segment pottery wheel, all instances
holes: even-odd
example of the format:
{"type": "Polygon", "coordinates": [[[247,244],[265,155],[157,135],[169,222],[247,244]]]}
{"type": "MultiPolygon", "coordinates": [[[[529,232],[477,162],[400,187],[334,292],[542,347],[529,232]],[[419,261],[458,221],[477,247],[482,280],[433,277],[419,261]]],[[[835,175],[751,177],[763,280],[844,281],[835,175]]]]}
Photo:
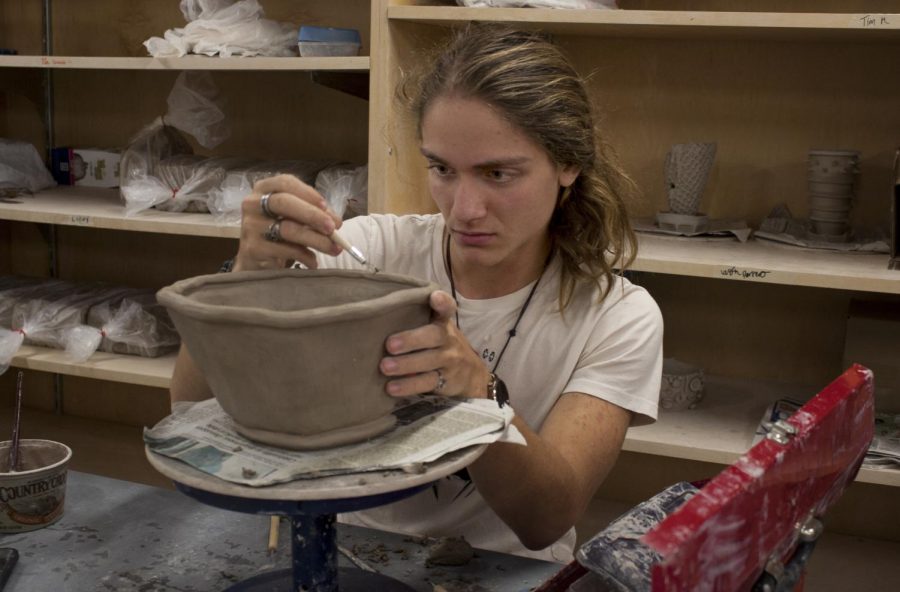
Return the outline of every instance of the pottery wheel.
{"type": "Polygon", "coordinates": [[[388,504],[426,489],[430,483],[469,465],[483,453],[487,445],[481,444],[448,454],[434,462],[415,467],[411,471],[394,470],[306,479],[264,487],[252,487],[228,482],[200,471],[180,461],[156,454],[145,447],[146,455],[152,466],[174,481],[181,492],[203,503],[228,510],[258,514],[285,515],[290,520],[292,548],[292,568],[259,574],[233,586],[227,592],[257,592],[277,590],[305,590],[311,592],[361,592],[376,590],[387,592],[412,592],[412,587],[378,573],[337,567],[336,514],[388,504]]]}
{"type": "Polygon", "coordinates": [[[252,487],[226,481],[198,470],[180,461],[157,454],[145,447],[145,453],[151,465],[166,477],[183,484],[212,493],[253,499],[294,501],[317,500],[331,500],[381,494],[426,484],[451,474],[471,464],[483,453],[487,445],[481,444],[456,451],[408,472],[397,470],[350,474],[299,480],[262,487],[252,487]]]}

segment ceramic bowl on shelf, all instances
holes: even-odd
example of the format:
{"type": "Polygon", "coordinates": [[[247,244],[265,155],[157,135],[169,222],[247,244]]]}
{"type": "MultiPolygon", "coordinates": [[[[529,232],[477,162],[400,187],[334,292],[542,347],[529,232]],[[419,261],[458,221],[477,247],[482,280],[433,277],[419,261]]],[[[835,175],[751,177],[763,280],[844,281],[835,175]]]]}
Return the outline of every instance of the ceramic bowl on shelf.
{"type": "Polygon", "coordinates": [[[656,215],[657,226],[661,229],[670,230],[687,234],[704,232],[709,226],[709,219],[707,215],[703,214],[689,215],[691,214],[679,214],[671,212],[658,212],[656,215]]]}
{"type": "Polygon", "coordinates": [[[167,308],[187,348],[223,409],[233,418],[236,430],[247,438],[272,445],[295,449],[327,448],[359,441],[381,434],[393,426],[395,400],[384,392],[385,378],[378,369],[388,335],[427,324],[430,319],[429,295],[437,286],[406,276],[358,271],[289,269],[208,275],[182,280],[159,291],[157,300],[167,308]]]}
{"type": "Polygon", "coordinates": [[[695,408],[704,397],[705,376],[701,368],[682,362],[673,358],[665,358],[663,366],[663,372],[659,404],[662,409],[668,411],[680,411],[695,408]]]}

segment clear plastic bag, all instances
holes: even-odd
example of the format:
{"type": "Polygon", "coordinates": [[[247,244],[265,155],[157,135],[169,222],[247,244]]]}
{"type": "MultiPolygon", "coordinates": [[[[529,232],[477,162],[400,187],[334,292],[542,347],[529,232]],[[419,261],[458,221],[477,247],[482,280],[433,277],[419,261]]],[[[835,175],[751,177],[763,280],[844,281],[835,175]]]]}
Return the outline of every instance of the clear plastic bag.
{"type": "Polygon", "coordinates": [[[474,7],[524,7],[547,8],[572,9],[618,9],[616,0],[457,0],[457,4],[461,6],[474,7]]]}
{"type": "Polygon", "coordinates": [[[59,280],[29,277],[8,277],[9,284],[0,291],[0,326],[4,329],[13,329],[13,313],[18,303],[35,298],[61,298],[70,290],[68,284],[59,280]]]}
{"type": "MultiPolygon", "coordinates": [[[[169,109],[165,117],[158,118],[138,133],[123,153],[120,168],[120,180],[121,194],[125,202],[126,215],[133,215],[139,212],[167,202],[173,195],[173,191],[184,183],[173,185],[160,176],[160,164],[174,158],[193,154],[193,150],[182,132],[192,135],[204,147],[213,148],[222,142],[230,133],[224,121],[224,113],[217,103],[217,90],[208,72],[183,72],[178,78],[168,98],[169,109]]],[[[187,208],[186,204],[181,209],[173,208],[179,211],[187,208]]]]}
{"type": "Polygon", "coordinates": [[[86,322],[103,336],[99,349],[107,352],[134,355],[145,357],[157,357],[176,350],[180,343],[180,338],[165,308],[157,303],[154,291],[132,290],[123,297],[102,302],[91,307],[86,322]]]}
{"type": "Polygon", "coordinates": [[[114,288],[66,283],[54,288],[52,293],[22,300],[15,305],[12,316],[12,329],[25,332],[25,343],[53,348],[66,349],[66,334],[70,328],[86,324],[88,310],[95,304],[123,292],[124,288],[114,288]],[[60,291],[65,293],[60,297],[60,291]]]}
{"type": "Polygon", "coordinates": [[[226,1],[222,0],[181,0],[181,10],[188,22],[184,27],[166,30],[163,38],[152,37],[144,42],[149,54],[155,57],[181,57],[188,54],[228,57],[235,56],[276,56],[287,57],[297,55],[297,27],[289,23],[281,23],[264,18],[264,10],[257,0],[226,1]]]}
{"type": "Polygon", "coordinates": [[[332,163],[324,161],[279,160],[281,161],[264,161],[255,163],[240,170],[234,169],[232,174],[227,174],[220,187],[210,193],[209,209],[219,223],[236,223],[240,221],[241,215],[241,204],[244,198],[251,193],[254,185],[259,180],[281,174],[290,174],[310,185],[314,184],[318,173],[332,163]]]}
{"type": "Polygon", "coordinates": [[[85,325],[88,309],[95,303],[122,293],[123,289],[89,285],[82,285],[52,280],[25,290],[13,290],[3,293],[3,316],[11,316],[11,331],[0,331],[0,367],[7,367],[20,347],[25,343],[66,350],[78,361],[83,361],[93,353],[100,342],[85,325]]]}
{"type": "Polygon", "coordinates": [[[346,165],[337,165],[321,171],[316,178],[315,187],[326,199],[331,209],[346,219],[367,213],[367,190],[368,184],[367,165],[360,166],[346,165]]]}
{"type": "Polygon", "coordinates": [[[0,191],[11,194],[28,193],[34,193],[46,188],[57,185],[34,146],[25,142],[0,138],[0,191]]]}

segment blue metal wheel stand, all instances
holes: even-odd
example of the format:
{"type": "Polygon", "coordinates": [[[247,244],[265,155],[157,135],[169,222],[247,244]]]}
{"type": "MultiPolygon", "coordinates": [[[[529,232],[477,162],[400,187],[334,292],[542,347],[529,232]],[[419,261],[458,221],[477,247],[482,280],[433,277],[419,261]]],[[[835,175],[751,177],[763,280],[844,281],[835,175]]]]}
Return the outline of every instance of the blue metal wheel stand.
{"type": "Polygon", "coordinates": [[[223,509],[245,513],[286,516],[291,522],[292,567],[255,576],[229,587],[227,592],[359,592],[375,590],[386,592],[413,592],[412,588],[390,577],[354,568],[337,568],[336,513],[355,511],[392,503],[429,487],[430,483],[388,493],[330,500],[295,501],[254,499],[208,492],[175,481],[175,486],[183,493],[205,504],[223,509]]]}

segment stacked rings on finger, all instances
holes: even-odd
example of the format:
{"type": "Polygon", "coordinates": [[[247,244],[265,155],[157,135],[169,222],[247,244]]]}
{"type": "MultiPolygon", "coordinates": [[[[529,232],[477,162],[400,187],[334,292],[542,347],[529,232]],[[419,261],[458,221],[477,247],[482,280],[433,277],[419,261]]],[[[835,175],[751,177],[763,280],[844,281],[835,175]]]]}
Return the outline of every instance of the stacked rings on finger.
{"type": "Polygon", "coordinates": [[[263,235],[266,240],[275,243],[282,242],[282,237],[280,232],[281,220],[274,220],[269,226],[263,235]]]}
{"type": "Polygon", "coordinates": [[[446,380],[442,373],[441,369],[436,369],[437,377],[437,383],[433,391],[437,393],[441,391],[446,385],[446,380]]]}
{"type": "Polygon", "coordinates": [[[260,207],[264,215],[270,218],[274,219],[278,219],[280,217],[271,210],[268,202],[273,193],[271,192],[267,192],[261,196],[260,203],[260,207]]]}

